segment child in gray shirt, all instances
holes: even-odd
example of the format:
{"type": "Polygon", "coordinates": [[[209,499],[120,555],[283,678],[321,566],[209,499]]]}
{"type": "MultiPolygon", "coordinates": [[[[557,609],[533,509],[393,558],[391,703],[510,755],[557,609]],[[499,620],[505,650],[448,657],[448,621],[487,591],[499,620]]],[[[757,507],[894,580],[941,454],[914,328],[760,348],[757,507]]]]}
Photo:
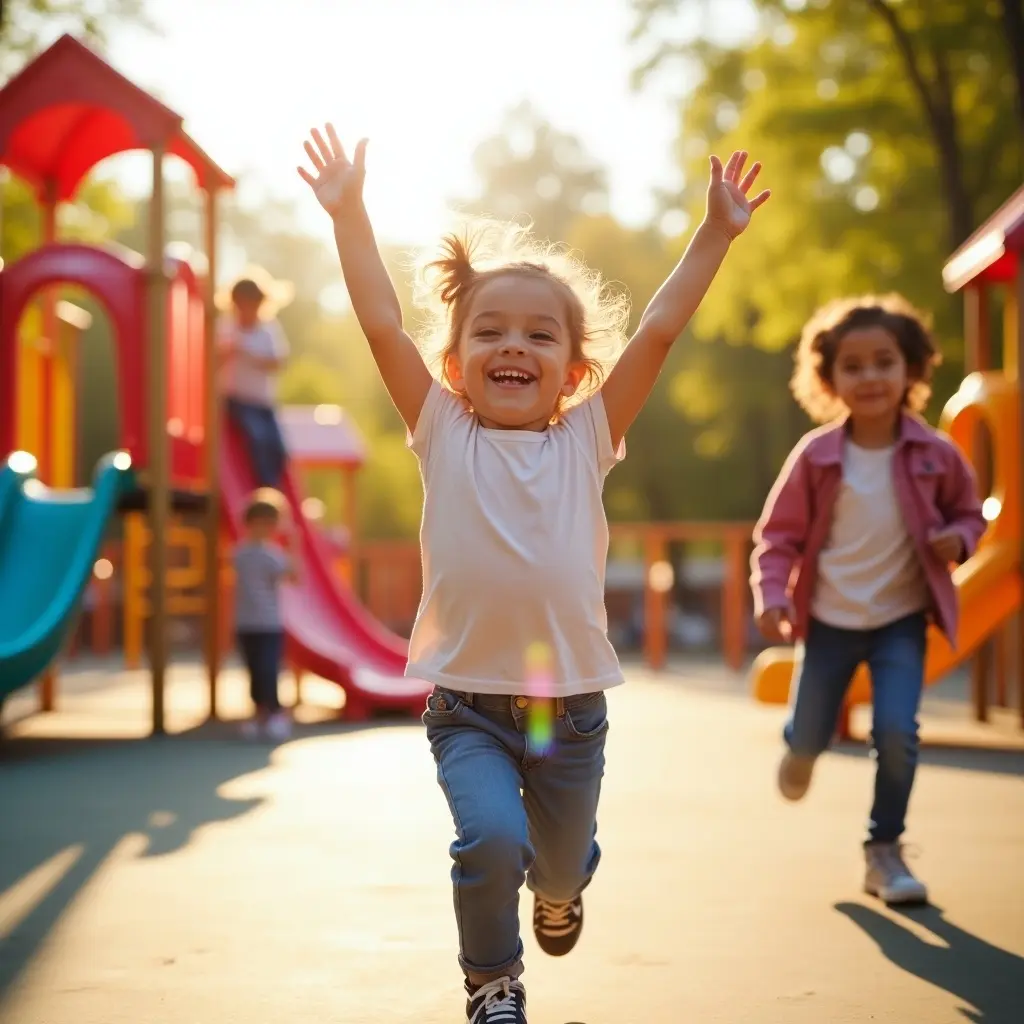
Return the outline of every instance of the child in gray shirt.
{"type": "Polygon", "coordinates": [[[287,508],[283,494],[264,487],[254,493],[243,513],[244,535],[234,552],[235,588],[235,628],[238,645],[250,678],[250,691],[255,710],[255,716],[243,725],[243,736],[254,739],[263,734],[274,741],[283,741],[290,733],[290,723],[281,706],[278,694],[278,679],[284,644],[284,635],[280,603],[280,585],[297,578],[297,561],[294,550],[298,535],[294,528],[289,529],[290,551],[286,552],[273,540],[283,523],[287,523],[287,508]]]}

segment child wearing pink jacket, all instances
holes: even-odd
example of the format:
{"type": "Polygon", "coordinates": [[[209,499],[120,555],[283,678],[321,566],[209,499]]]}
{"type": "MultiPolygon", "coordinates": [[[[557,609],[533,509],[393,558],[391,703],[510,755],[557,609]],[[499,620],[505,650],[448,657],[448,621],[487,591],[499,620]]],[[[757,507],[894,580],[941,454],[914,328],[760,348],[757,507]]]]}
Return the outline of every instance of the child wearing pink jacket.
{"type": "Polygon", "coordinates": [[[839,300],[821,309],[807,324],[798,347],[792,389],[797,402],[821,426],[804,436],[787,459],[755,530],[751,580],[758,628],[770,642],[797,641],[797,669],[791,713],[784,729],[786,751],[779,766],[778,785],[785,799],[800,800],[807,792],[816,758],[829,747],[851,678],[862,661],[870,667],[873,691],[872,743],[876,764],[874,796],[865,843],[865,890],[891,904],[927,901],[927,888],[908,869],[900,845],[918,758],[918,709],[923,688],[927,621],[932,620],[955,645],[959,607],[949,568],[971,556],[985,528],[973,472],[955,445],[917,416],[928,400],[932,370],[940,359],[923,317],[899,296],[839,300]]]}

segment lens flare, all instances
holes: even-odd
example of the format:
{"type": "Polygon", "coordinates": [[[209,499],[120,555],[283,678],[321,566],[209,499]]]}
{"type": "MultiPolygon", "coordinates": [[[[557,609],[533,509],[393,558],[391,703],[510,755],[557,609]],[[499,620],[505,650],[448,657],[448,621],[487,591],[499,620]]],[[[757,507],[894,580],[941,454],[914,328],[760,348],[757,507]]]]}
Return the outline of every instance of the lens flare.
{"type": "Polygon", "coordinates": [[[538,642],[530,645],[526,653],[525,679],[527,695],[530,699],[527,711],[527,737],[530,748],[542,755],[549,752],[554,743],[555,721],[553,665],[552,652],[546,643],[538,642]]]}

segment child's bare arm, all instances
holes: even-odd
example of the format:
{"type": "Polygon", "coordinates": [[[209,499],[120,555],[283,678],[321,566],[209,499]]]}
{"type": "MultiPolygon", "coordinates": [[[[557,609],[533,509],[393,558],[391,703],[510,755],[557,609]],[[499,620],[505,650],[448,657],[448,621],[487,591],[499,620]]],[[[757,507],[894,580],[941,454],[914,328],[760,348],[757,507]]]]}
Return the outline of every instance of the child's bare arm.
{"type": "Polygon", "coordinates": [[[317,129],[312,132],[313,143],[305,142],[305,149],[315,170],[315,175],[300,166],[299,173],[312,188],[319,202],[332,217],[336,242],[344,278],[355,314],[366,337],[385,386],[407,428],[413,431],[433,380],[416,346],[404,329],[400,304],[377,247],[371,224],[362,200],[362,186],[365,173],[365,139],[357,145],[353,161],[349,161],[332,125],[326,125],[327,142],[317,129]]]}
{"type": "Polygon", "coordinates": [[[745,229],[754,210],[768,198],[770,193],[766,190],[749,201],[746,196],[761,167],[756,162],[744,178],[740,179],[747,153],[735,152],[724,169],[717,157],[711,157],[712,167],[707,202],[707,213],[680,262],[649,303],[637,331],[610,374],[602,390],[613,446],[617,446],[647,400],[671,347],[698,307],[723,261],[733,239],[745,229]]]}
{"type": "Polygon", "coordinates": [[[285,566],[281,576],[285,581],[291,583],[297,583],[300,579],[301,538],[299,531],[294,523],[290,523],[287,527],[287,546],[285,554],[285,566]]]}

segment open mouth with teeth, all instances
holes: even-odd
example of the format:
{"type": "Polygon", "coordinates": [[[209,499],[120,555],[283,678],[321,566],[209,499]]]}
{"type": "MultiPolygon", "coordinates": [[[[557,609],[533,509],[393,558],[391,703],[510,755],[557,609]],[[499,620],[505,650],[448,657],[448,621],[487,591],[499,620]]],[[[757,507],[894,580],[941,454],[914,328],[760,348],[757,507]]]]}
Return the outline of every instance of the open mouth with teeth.
{"type": "Polygon", "coordinates": [[[486,374],[491,381],[501,386],[514,387],[526,386],[536,381],[536,376],[528,371],[516,368],[497,368],[486,374]]]}

